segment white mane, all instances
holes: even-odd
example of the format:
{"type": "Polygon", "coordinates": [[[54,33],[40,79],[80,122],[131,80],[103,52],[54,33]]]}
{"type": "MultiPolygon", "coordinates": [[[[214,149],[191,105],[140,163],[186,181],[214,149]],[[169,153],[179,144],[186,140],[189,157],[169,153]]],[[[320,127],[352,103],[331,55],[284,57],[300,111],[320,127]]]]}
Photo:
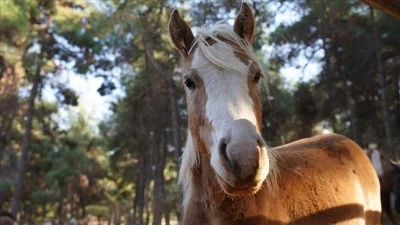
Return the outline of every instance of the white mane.
{"type": "MultiPolygon", "coordinates": [[[[260,65],[259,61],[252,48],[251,45],[247,45],[233,30],[232,26],[226,23],[219,22],[214,25],[208,28],[203,27],[198,29],[198,33],[189,51],[189,55],[198,48],[210,62],[216,65],[225,69],[241,72],[241,65],[233,60],[224,56],[225,51],[217,50],[214,48],[210,47],[210,45],[207,41],[207,39],[211,39],[216,42],[224,44],[223,45],[227,50],[231,52],[232,46],[219,39],[218,37],[225,39],[237,45],[239,47],[234,49],[248,56],[251,61],[255,62],[260,65]]],[[[268,85],[266,77],[262,67],[260,67],[261,72],[264,77],[263,82],[267,95],[269,95],[268,85]]]]}
{"type": "Polygon", "coordinates": [[[232,70],[240,71],[238,68],[237,63],[230,59],[225,57],[224,51],[218,50],[218,51],[214,48],[210,47],[210,45],[207,41],[207,39],[211,39],[216,42],[221,43],[225,46],[227,50],[231,50],[232,46],[222,41],[218,37],[225,39],[237,45],[239,48],[234,50],[240,51],[245,54],[253,61],[259,63],[253,51],[250,46],[245,44],[243,40],[234,32],[232,27],[228,24],[224,23],[218,23],[208,28],[199,28],[198,33],[194,42],[190,50],[189,49],[189,54],[197,48],[201,50],[204,55],[208,60],[216,65],[225,69],[232,70]]]}
{"type": "MultiPolygon", "coordinates": [[[[224,23],[218,23],[208,28],[200,28],[197,36],[189,51],[189,55],[198,48],[210,62],[221,68],[242,72],[243,65],[238,65],[236,60],[225,57],[224,52],[219,47],[218,51],[207,42],[207,39],[211,39],[217,43],[221,43],[227,50],[232,51],[232,46],[219,39],[220,38],[233,43],[239,47],[234,50],[239,51],[249,57],[251,61],[260,64],[255,54],[250,45],[246,45],[242,39],[233,31],[233,27],[231,25],[224,23]]],[[[194,147],[192,141],[192,137],[189,130],[185,148],[183,152],[179,174],[178,183],[183,192],[183,207],[186,208],[190,196],[192,192],[192,188],[193,169],[197,167],[199,162],[198,153],[194,147]]],[[[276,191],[278,172],[276,166],[276,155],[273,149],[269,147],[264,143],[267,149],[269,161],[269,173],[266,182],[268,190],[273,193],[276,191]]],[[[266,83],[264,83],[268,94],[268,87],[266,83]]]]}
{"type": "Polygon", "coordinates": [[[190,194],[188,193],[192,193],[192,187],[191,183],[193,176],[192,172],[193,168],[197,167],[198,163],[198,154],[196,150],[193,145],[192,138],[190,131],[189,130],[187,137],[187,139],[185,147],[182,155],[180,171],[179,170],[178,185],[182,188],[183,194],[183,206],[185,209],[188,202],[190,194]]]}

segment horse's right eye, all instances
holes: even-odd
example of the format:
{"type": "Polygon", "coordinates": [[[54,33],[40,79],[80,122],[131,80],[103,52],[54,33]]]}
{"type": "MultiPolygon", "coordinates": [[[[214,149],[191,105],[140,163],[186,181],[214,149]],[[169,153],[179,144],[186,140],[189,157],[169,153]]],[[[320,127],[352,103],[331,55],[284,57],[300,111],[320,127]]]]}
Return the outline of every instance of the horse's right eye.
{"type": "Polygon", "coordinates": [[[262,76],[261,73],[257,72],[254,77],[253,79],[255,83],[258,83],[262,76]]]}
{"type": "Polygon", "coordinates": [[[187,77],[186,77],[184,81],[184,83],[188,89],[192,89],[191,90],[195,88],[196,87],[195,84],[192,79],[191,79],[187,77]]]}

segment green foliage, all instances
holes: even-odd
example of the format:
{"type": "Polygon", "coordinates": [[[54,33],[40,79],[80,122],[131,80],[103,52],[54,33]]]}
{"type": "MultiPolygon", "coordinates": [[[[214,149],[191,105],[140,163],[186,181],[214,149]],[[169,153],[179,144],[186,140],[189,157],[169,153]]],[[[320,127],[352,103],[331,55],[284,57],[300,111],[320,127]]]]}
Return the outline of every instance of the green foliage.
{"type": "Polygon", "coordinates": [[[57,199],[60,195],[60,193],[53,189],[49,189],[45,190],[37,190],[33,191],[32,195],[32,199],[35,203],[36,204],[41,205],[45,204],[49,202],[53,202],[57,200],[57,199]]]}
{"type": "Polygon", "coordinates": [[[94,205],[90,205],[86,207],[88,214],[95,216],[99,218],[105,218],[109,211],[108,207],[104,206],[94,205]]]}
{"type": "MultiPolygon", "coordinates": [[[[129,225],[132,221],[119,221],[123,218],[132,218],[132,208],[138,221],[145,214],[151,221],[156,198],[152,191],[163,190],[162,202],[165,212],[175,212],[179,208],[180,194],[176,184],[177,178],[171,116],[170,83],[157,72],[148,58],[146,50],[151,46],[156,61],[171,74],[176,87],[179,113],[183,121],[180,128],[182,134],[186,134],[186,114],[183,90],[180,86],[179,53],[173,49],[168,36],[168,17],[172,7],[182,6],[181,13],[194,26],[212,23],[235,14],[240,3],[235,1],[190,1],[187,5],[173,1],[113,1],[67,1],[45,0],[21,1],[2,0],[0,4],[0,47],[1,69],[6,67],[14,70],[15,82],[9,77],[0,77],[0,153],[4,153],[0,161],[0,206],[9,207],[17,159],[21,145],[30,88],[39,74],[41,91],[36,99],[32,128],[32,137],[22,198],[22,224],[30,218],[37,223],[40,217],[56,219],[58,223],[68,215],[78,218],[90,215],[106,220],[112,214],[116,224],[122,222],[129,225]],[[113,114],[101,122],[98,133],[88,121],[88,116],[76,111],[79,101],[79,94],[61,82],[68,72],[104,78],[96,91],[104,97],[116,90],[123,94],[112,106],[113,114]],[[44,90],[50,87],[56,96],[55,103],[43,102],[44,90]],[[70,119],[60,120],[55,114],[59,113],[70,114],[70,119]],[[155,185],[161,174],[163,187],[155,185]]],[[[262,63],[269,86],[269,93],[262,92],[263,116],[263,135],[271,146],[315,134],[315,128],[324,124],[336,132],[352,136],[350,121],[355,116],[360,122],[359,129],[364,140],[378,140],[383,137],[376,64],[376,37],[371,36],[373,24],[369,9],[356,0],[326,1],[302,0],[288,3],[274,2],[292,7],[301,17],[292,24],[279,25],[268,37],[266,31],[273,15],[264,1],[249,1],[254,8],[257,21],[254,46],[260,59],[263,47],[270,42],[274,48],[274,57],[262,63]],[[313,80],[304,81],[291,88],[279,73],[280,68],[291,63],[299,56],[321,64],[321,71],[313,80]],[[349,99],[355,99],[354,113],[349,113],[349,99]]],[[[383,14],[376,14],[376,24],[380,34],[381,48],[389,98],[390,118],[393,129],[400,118],[395,112],[399,107],[396,99],[398,91],[396,75],[399,70],[400,25],[383,14]]]]}
{"type": "Polygon", "coordinates": [[[0,27],[0,41],[3,37],[4,39],[11,38],[14,34],[19,34],[23,35],[27,33],[28,28],[29,24],[27,15],[26,13],[27,3],[24,3],[24,1],[2,0],[0,3],[0,22],[1,20],[0,27]]]}
{"type": "MultiPolygon", "coordinates": [[[[289,25],[280,25],[271,35],[271,42],[277,46],[285,46],[286,50],[282,51],[275,51],[275,60],[282,65],[289,64],[295,58],[302,55],[311,62],[319,62],[322,70],[315,79],[307,84],[303,83],[299,85],[295,94],[296,104],[295,121],[303,121],[301,127],[308,123],[314,126],[321,121],[327,122],[334,132],[342,133],[353,138],[361,144],[366,143],[382,138],[383,123],[378,121],[387,120],[382,117],[378,87],[382,88],[378,82],[379,74],[378,69],[377,52],[382,51],[385,56],[382,63],[384,64],[394,59],[395,55],[389,55],[398,51],[395,46],[399,46],[397,31],[400,27],[394,20],[375,11],[376,22],[372,17],[371,10],[362,3],[357,1],[344,1],[304,1],[293,3],[291,7],[296,8],[301,16],[299,20],[289,25]],[[382,39],[378,38],[374,35],[374,29],[378,30],[382,39]],[[322,57],[313,55],[318,51],[323,53],[322,57]],[[371,136],[371,130],[375,130],[375,134],[371,136]],[[379,48],[379,42],[382,42],[382,49],[379,48]],[[363,132],[369,132],[369,135],[364,135],[363,132]],[[363,140],[361,136],[368,137],[363,140]]],[[[391,102],[393,116],[396,108],[392,93],[391,102]]],[[[388,78],[388,83],[396,84],[396,79],[388,78]]]]}
{"type": "Polygon", "coordinates": [[[0,181],[0,193],[4,193],[9,191],[8,190],[12,187],[13,181],[12,179],[4,179],[0,181]]]}

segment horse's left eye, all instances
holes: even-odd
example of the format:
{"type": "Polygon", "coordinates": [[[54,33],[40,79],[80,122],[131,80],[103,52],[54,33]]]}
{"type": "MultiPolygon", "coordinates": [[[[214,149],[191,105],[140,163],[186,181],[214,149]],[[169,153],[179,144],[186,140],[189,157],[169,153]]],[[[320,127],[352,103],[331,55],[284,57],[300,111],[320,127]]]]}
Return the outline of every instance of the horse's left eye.
{"type": "Polygon", "coordinates": [[[186,79],[185,77],[184,83],[188,89],[194,89],[196,87],[195,84],[192,79],[191,79],[187,77],[186,79]]]}
{"type": "Polygon", "coordinates": [[[262,76],[258,71],[253,78],[254,82],[258,83],[262,76]]]}

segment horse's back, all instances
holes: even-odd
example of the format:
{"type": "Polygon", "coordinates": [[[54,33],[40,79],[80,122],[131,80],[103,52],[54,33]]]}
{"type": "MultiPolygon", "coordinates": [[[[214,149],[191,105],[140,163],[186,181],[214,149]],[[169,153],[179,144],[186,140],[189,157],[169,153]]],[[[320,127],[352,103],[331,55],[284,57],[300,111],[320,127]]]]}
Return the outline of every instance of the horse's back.
{"type": "Polygon", "coordinates": [[[285,217],[292,222],[302,224],[330,224],[334,223],[347,224],[380,224],[380,213],[381,209],[379,180],[375,171],[367,156],[358,145],[346,137],[334,134],[329,134],[301,140],[275,148],[278,155],[278,164],[280,175],[278,197],[284,201],[280,202],[288,213],[285,217]]]}

